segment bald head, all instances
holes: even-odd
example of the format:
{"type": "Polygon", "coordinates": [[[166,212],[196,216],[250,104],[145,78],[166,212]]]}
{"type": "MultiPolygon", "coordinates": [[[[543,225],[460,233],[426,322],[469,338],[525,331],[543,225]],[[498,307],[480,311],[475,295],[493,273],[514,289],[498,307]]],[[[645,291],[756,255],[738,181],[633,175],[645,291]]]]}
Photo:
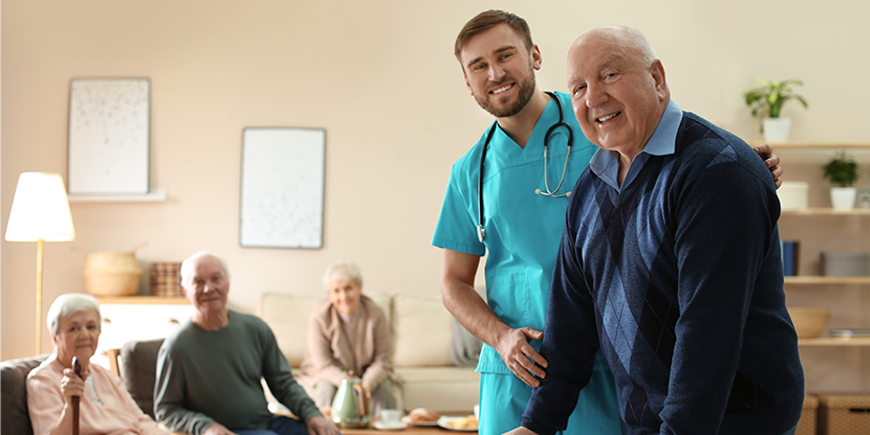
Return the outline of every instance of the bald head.
{"type": "Polygon", "coordinates": [[[585,43],[596,42],[609,45],[614,53],[619,53],[624,56],[634,59],[644,67],[650,67],[657,58],[656,54],[649,40],[638,30],[626,27],[608,26],[593,29],[579,36],[572,45],[568,57],[572,58],[572,51],[581,49],[585,43]]]}
{"type": "Polygon", "coordinates": [[[670,100],[670,94],[665,78],[664,69],[647,38],[637,30],[623,27],[601,27],[589,31],[577,38],[570,48],[567,61],[567,80],[576,117],[586,137],[600,147],[621,153],[629,161],[642,150],[655,130],[662,115],[670,100]]]}

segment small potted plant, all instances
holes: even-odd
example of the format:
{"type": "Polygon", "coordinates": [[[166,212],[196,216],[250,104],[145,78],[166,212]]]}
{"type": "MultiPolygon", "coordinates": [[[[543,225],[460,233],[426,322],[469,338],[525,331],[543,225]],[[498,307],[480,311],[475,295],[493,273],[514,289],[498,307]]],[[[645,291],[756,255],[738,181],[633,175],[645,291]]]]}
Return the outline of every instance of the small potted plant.
{"type": "Polygon", "coordinates": [[[856,196],[856,189],[852,187],[859,177],[858,164],[852,156],[843,151],[836,153],[822,168],[824,176],[835,186],[831,188],[831,199],[834,210],[849,210],[853,208],[856,196]]]}
{"type": "Polygon", "coordinates": [[[751,108],[752,115],[762,119],[761,131],[765,136],[765,140],[769,142],[787,142],[790,128],[790,118],[780,118],[781,110],[785,102],[794,98],[806,108],[808,104],[804,98],[792,91],[792,85],[803,85],[802,80],[792,79],[780,81],[770,81],[757,77],[754,81],[762,86],[744,92],[745,103],[751,108]]]}

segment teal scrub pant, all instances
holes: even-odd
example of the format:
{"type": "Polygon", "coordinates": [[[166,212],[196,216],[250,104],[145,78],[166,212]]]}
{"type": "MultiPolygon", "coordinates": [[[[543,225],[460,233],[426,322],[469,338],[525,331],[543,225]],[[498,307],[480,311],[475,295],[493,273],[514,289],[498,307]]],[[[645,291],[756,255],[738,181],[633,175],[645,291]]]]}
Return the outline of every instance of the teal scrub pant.
{"type": "MultiPolygon", "coordinates": [[[[500,435],[521,425],[522,417],[533,389],[512,374],[480,373],[480,382],[479,435],[500,435]]],[[[614,378],[610,370],[595,369],[588,385],[581,391],[576,408],[569,419],[566,430],[560,433],[567,435],[622,435],[614,378]]]]}

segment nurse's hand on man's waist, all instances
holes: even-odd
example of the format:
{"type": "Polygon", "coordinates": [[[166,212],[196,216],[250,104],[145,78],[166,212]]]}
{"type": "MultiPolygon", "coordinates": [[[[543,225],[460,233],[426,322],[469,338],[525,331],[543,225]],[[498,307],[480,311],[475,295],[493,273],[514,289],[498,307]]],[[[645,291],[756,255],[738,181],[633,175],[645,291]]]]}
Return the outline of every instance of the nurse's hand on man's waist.
{"type": "Polygon", "coordinates": [[[535,330],[529,326],[515,329],[509,328],[499,336],[494,346],[502,358],[505,364],[518,378],[531,387],[536,387],[540,385],[539,378],[543,379],[546,375],[544,368],[548,367],[548,362],[528,343],[532,340],[542,340],[543,332],[535,330]]]}

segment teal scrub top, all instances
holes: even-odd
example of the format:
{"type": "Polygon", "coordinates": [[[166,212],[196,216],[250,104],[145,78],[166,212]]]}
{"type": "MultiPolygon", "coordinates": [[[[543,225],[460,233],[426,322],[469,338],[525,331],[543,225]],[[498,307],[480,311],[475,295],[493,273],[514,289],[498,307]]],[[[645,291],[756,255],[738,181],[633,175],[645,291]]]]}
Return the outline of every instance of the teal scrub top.
{"type": "MultiPolygon", "coordinates": [[[[559,121],[559,110],[556,102],[551,100],[546,107],[525,147],[521,148],[498,126],[487,150],[483,183],[485,240],[479,243],[476,229],[478,222],[478,177],[481,153],[489,129],[473,148],[454,164],[432,242],[433,246],[481,256],[487,254],[485,273],[487,303],[492,311],[511,328],[529,326],[542,332],[544,328],[551,281],[569,198],[553,198],[535,193],[536,188],[546,192],[544,180],[544,139],[548,129],[559,121]]],[[[557,95],[562,103],[564,120],[573,129],[573,143],[564,180],[557,194],[563,194],[572,189],[598,148],[585,138],[574,116],[569,95],[558,91],[557,95]]],[[[565,127],[559,127],[551,134],[548,146],[548,168],[549,186],[552,191],[559,183],[565,163],[568,135],[565,127]]],[[[483,346],[477,370],[486,373],[510,373],[497,352],[487,344],[483,346]]],[[[533,341],[533,346],[539,350],[540,341],[533,341]]]]}

